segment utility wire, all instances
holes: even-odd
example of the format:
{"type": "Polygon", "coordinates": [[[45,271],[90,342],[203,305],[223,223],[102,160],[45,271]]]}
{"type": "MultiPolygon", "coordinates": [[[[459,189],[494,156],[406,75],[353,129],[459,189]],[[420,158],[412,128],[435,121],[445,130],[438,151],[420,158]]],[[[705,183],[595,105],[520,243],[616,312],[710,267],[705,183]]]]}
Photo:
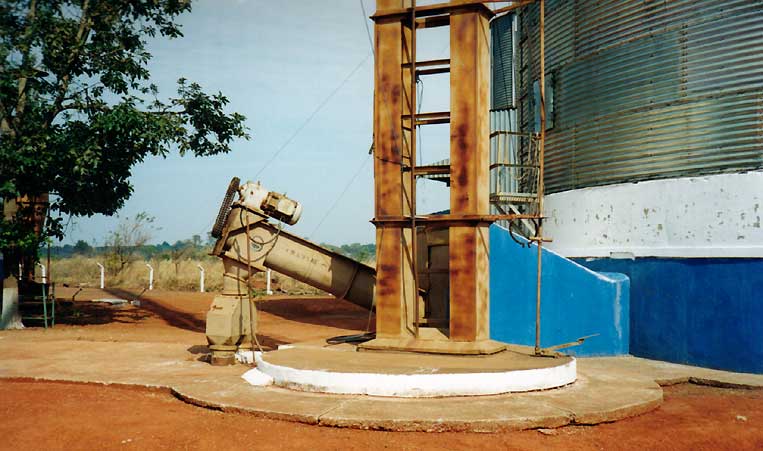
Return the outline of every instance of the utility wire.
{"type": "Polygon", "coordinates": [[[363,16],[363,19],[366,30],[367,35],[372,53],[375,53],[374,45],[370,30],[368,23],[368,15],[366,10],[364,4],[363,0],[359,0],[363,16]]]}
{"type": "MultiPolygon", "coordinates": [[[[316,108],[295,131],[278,149],[256,174],[254,179],[257,179],[267,167],[271,164],[308,124],[326,105],[361,67],[363,66],[370,56],[375,56],[375,51],[373,41],[368,23],[368,17],[363,0],[359,0],[363,16],[363,20],[370,47],[370,51],[361,62],[356,65],[345,78],[316,108]]],[[[346,192],[357,177],[366,163],[367,159],[365,159],[361,166],[337,199],[329,211],[321,220],[313,233],[314,234],[318,229],[339,200],[346,192]]],[[[213,225],[211,223],[203,229],[208,232],[208,229],[213,225]]]]}
{"type": "Polygon", "coordinates": [[[370,159],[371,155],[370,153],[363,161],[347,184],[331,206],[326,212],[309,236],[312,240],[315,234],[327,218],[331,214],[338,204],[339,202],[353,184],[364,168],[370,159]]]}
{"type": "Polygon", "coordinates": [[[372,56],[373,52],[369,52],[362,61],[359,62],[342,81],[314,110],[306,119],[282,145],[278,149],[264,165],[260,169],[255,176],[256,180],[263,171],[269,167],[276,159],[311,121],[328,103],[339,91],[365,63],[372,56]]]}
{"type": "MultiPolygon", "coordinates": [[[[314,238],[314,236],[328,217],[333,211],[360,174],[370,158],[373,152],[369,152],[369,158],[365,158],[354,174],[338,196],[330,208],[325,213],[309,236],[314,238]]],[[[369,56],[375,56],[373,41],[368,23],[368,17],[363,0],[359,0],[363,16],[363,20],[367,35],[370,47],[370,54],[361,62],[329,97],[337,92],[345,82],[357,71],[361,65],[365,63],[369,56]]],[[[298,133],[304,126],[297,131],[298,133]]]]}

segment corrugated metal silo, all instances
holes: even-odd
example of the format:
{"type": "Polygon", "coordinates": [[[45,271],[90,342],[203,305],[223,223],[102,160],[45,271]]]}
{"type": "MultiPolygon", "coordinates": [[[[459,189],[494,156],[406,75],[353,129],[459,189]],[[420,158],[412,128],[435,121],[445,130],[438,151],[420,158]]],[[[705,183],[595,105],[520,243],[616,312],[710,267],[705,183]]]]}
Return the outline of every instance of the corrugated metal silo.
{"type": "MultiPolygon", "coordinates": [[[[546,0],[546,74],[553,80],[554,100],[554,127],[547,132],[546,155],[546,191],[550,193],[585,187],[644,180],[763,169],[763,18],[763,2],[746,0],[673,0],[669,1],[613,0],[590,1],[546,0]]],[[[518,101],[521,131],[533,131],[535,101],[532,86],[538,78],[538,9],[536,5],[523,9],[520,19],[518,69],[518,101]]]]}

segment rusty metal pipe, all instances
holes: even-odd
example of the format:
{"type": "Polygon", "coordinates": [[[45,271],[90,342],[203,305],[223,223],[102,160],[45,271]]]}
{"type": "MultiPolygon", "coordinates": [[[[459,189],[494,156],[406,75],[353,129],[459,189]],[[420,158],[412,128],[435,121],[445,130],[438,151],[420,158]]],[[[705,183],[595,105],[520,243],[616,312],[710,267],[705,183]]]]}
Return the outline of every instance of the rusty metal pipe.
{"type": "Polygon", "coordinates": [[[545,0],[539,0],[540,16],[539,31],[540,63],[540,78],[539,82],[540,102],[540,128],[539,151],[539,169],[537,194],[538,204],[538,226],[536,231],[537,243],[537,266],[536,299],[535,340],[535,354],[541,354],[540,336],[541,332],[541,295],[543,230],[542,225],[544,186],[544,153],[546,130],[545,80],[545,35],[544,31],[545,19],[545,0]]]}

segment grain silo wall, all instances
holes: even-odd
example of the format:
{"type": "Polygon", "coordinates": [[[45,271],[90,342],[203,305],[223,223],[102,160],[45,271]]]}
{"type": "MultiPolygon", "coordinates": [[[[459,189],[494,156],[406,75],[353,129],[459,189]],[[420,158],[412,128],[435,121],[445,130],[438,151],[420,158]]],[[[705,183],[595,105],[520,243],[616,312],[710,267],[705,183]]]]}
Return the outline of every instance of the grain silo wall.
{"type": "MultiPolygon", "coordinates": [[[[548,130],[546,152],[546,189],[550,193],[578,188],[644,180],[746,171],[763,168],[763,17],[763,2],[748,0],[713,1],[707,0],[674,0],[668,1],[616,0],[594,1],[548,0],[546,8],[546,69],[554,90],[554,127],[548,130]]],[[[524,8],[520,21],[518,51],[518,91],[521,129],[533,130],[535,102],[531,86],[539,75],[538,7],[524,8]]]]}

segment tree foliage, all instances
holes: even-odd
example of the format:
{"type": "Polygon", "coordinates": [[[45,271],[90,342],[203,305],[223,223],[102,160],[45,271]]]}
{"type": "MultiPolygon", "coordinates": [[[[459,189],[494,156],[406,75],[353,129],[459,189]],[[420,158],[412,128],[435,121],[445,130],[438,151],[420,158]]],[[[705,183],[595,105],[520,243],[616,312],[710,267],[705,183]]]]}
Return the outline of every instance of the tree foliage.
{"type": "Polygon", "coordinates": [[[356,243],[348,244],[344,244],[339,246],[323,243],[321,245],[341,254],[361,262],[370,262],[375,261],[375,254],[376,248],[374,243],[367,244],[356,243]]]}
{"type": "MultiPolygon", "coordinates": [[[[174,148],[182,155],[205,156],[228,152],[232,141],[237,138],[249,139],[243,115],[224,112],[229,100],[221,93],[207,95],[198,84],[180,78],[176,97],[160,100],[157,88],[149,82],[147,39],[182,37],[181,28],[175,19],[192,8],[188,0],[4,0],[0,5],[0,181],[0,198],[51,193],[51,211],[77,216],[115,213],[131,195],[133,189],[129,181],[132,167],[150,156],[166,156],[174,148]]],[[[31,228],[20,215],[14,221],[0,221],[0,250],[31,240],[31,228]]],[[[42,238],[62,235],[61,221],[49,217],[42,238]]]]}
{"type": "Polygon", "coordinates": [[[90,244],[83,240],[78,240],[72,248],[72,253],[79,255],[89,255],[93,252],[93,248],[90,244]]]}

